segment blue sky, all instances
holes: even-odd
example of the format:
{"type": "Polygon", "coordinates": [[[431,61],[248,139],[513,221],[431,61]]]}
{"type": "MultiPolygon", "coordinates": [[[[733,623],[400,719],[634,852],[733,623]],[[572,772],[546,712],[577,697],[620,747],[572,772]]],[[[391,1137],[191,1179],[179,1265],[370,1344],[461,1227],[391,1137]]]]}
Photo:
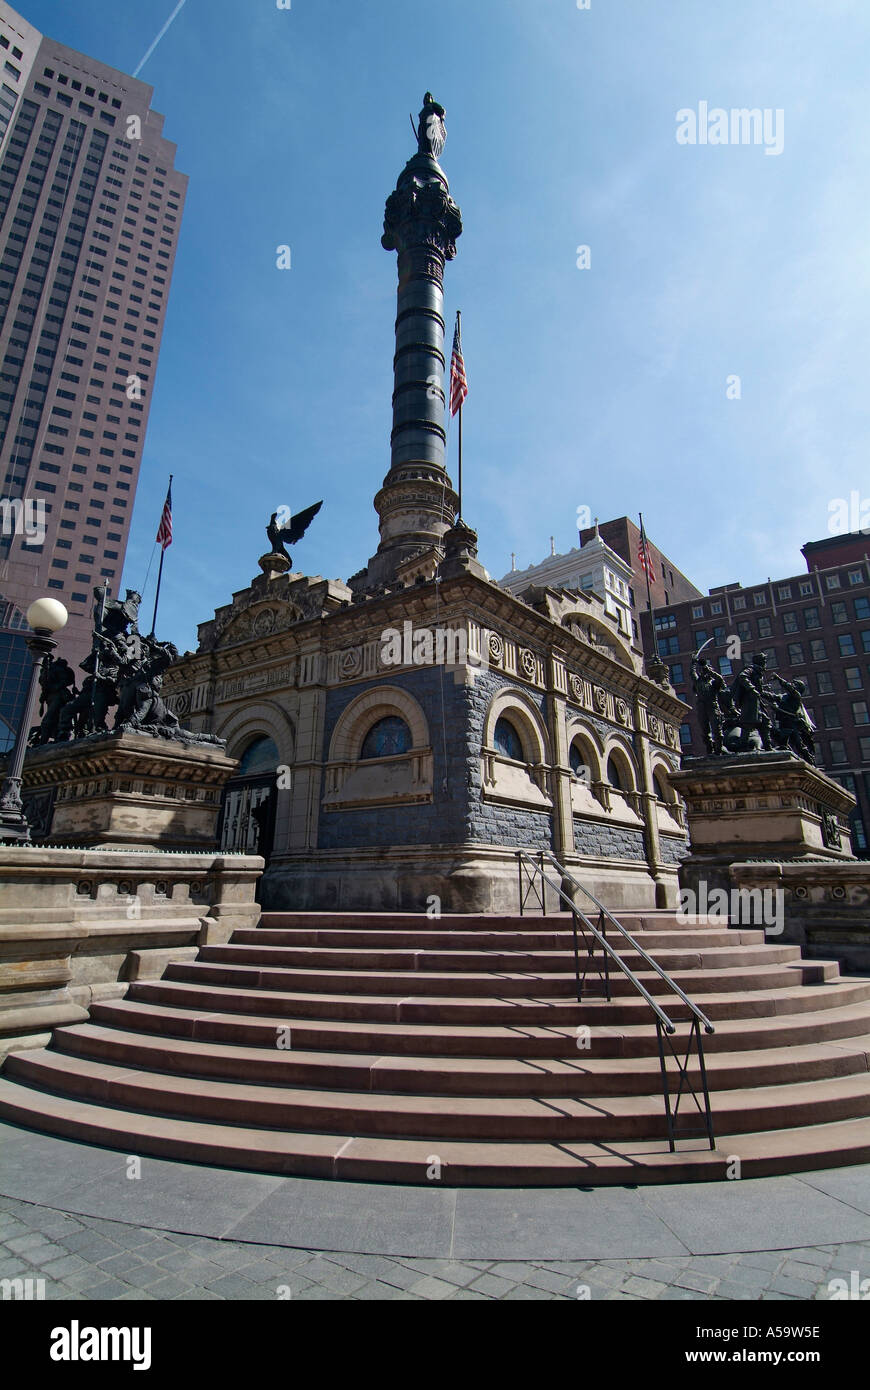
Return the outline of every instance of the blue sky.
{"type": "MultiPolygon", "coordinates": [[[[460,307],[470,392],[464,419],[465,518],[479,531],[481,560],[499,578],[515,552],[522,567],[575,543],[578,505],[603,519],[643,510],[649,535],[701,587],[800,572],[800,544],[827,535],[831,499],[870,492],[867,476],[870,180],[866,152],[870,9],[865,0],[738,0],[716,6],[685,0],[532,0],[293,0],[289,11],[268,0],[188,0],[142,71],[190,182],[123,582],[142,585],[170,471],[174,474],[175,542],[167,553],[159,630],[183,649],[195,647],[196,625],[258,573],[268,516],[281,503],[297,510],[322,497],[325,508],[293,555],[295,569],[344,578],[365,563],[378,544],[372,499],[389,465],[396,264],[380,245],[384,203],[414,145],[408,121],[428,87],[447,109],[448,141],[442,161],[466,227],[445,282],[448,321],[460,307]],[[783,153],[767,156],[763,145],[678,145],[676,112],[700,106],[783,110],[783,153]],[[276,269],[278,245],[292,247],[292,270],[276,269]],[[577,269],[577,246],[591,247],[591,269],[577,269]],[[727,378],[741,377],[741,399],[727,399],[727,378]]],[[[176,0],[19,0],[17,9],[49,35],[131,73],[172,11],[176,0]]]]}

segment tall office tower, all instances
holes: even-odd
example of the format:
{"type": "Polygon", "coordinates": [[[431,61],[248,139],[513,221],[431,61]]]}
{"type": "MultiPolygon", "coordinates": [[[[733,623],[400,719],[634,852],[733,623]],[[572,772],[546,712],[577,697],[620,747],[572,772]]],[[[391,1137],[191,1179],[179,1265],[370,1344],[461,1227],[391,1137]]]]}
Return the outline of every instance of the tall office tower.
{"type": "Polygon", "coordinates": [[[24,611],[40,593],[61,599],[70,613],[58,650],[75,667],[89,649],[93,589],[106,580],[114,594],[121,576],[187,182],[173,167],[177,147],[162,137],[163,117],[150,109],[153,88],[42,35],[0,0],[0,752],[11,743],[31,662],[23,646],[24,611]]]}

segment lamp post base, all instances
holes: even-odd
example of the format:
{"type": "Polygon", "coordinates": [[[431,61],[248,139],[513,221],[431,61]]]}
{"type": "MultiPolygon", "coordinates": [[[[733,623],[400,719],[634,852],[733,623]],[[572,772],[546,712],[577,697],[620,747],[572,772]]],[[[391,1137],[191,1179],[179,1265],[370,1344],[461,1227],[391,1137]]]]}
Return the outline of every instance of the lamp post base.
{"type": "Polygon", "coordinates": [[[15,844],[29,844],[31,840],[30,826],[24,813],[20,792],[21,786],[21,778],[7,777],[3,786],[3,793],[0,797],[0,843],[15,844]]]}

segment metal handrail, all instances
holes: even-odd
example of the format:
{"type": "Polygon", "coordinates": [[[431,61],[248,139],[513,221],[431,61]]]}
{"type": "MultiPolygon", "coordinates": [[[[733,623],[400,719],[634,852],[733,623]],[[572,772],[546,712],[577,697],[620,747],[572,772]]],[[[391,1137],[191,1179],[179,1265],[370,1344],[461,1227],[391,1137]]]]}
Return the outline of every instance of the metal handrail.
{"type": "MultiPolygon", "coordinates": [[[[555,884],[544,872],[543,864],[538,864],[526,851],[518,850],[520,860],[526,860],[541,877],[543,884],[548,884],[566,904],[574,917],[579,918],[600,944],[609,959],[613,961],[648,1002],[669,1034],[676,1033],[676,1026],[630,969],[619,954],[610,944],[604,935],[562,890],[561,886],[555,884]]],[[[523,916],[523,901],[521,897],[520,912],[523,916]]],[[[611,999],[608,991],[607,999],[611,999]]]]}
{"type": "MultiPolygon", "coordinates": [[[[701,1032],[701,1026],[709,1035],[715,1032],[712,1023],[667,973],[598,899],[569,873],[551,851],[538,851],[538,860],[521,848],[517,851],[520,887],[520,915],[536,881],[527,873],[530,888],[523,897],[523,864],[529,865],[541,881],[540,902],[542,914],[546,917],[546,885],[550,886],[572,914],[572,927],[578,1002],[582,1002],[577,925],[579,920],[598,942],[604,952],[604,979],[606,1000],[611,1001],[608,962],[612,960],[654,1011],[670,1152],[675,1152],[677,1138],[696,1137],[706,1133],[712,1151],[715,1147],[712,1114],[701,1032]],[[690,1010],[692,1014],[685,1056],[682,1061],[669,1038],[677,1032],[676,1025],[607,940],[605,934],[607,921],[611,923],[690,1010]],[[545,858],[570,883],[584,892],[598,907],[600,931],[570,897],[544,871],[545,858]],[[685,1085],[688,1089],[704,1122],[703,1130],[677,1133],[676,1122],[685,1085]],[[665,1052],[665,1040],[681,1076],[673,1109],[665,1052]],[[703,1099],[703,1106],[689,1077],[690,1057],[693,1041],[697,1049],[703,1099]]],[[[592,957],[594,948],[587,953],[592,957]]]]}
{"type": "Polygon", "coordinates": [[[541,859],[547,858],[564,878],[569,880],[572,885],[584,893],[595,905],[599,912],[607,918],[653,970],[685,1004],[703,1027],[706,1033],[711,1034],[715,1033],[715,1028],[705,1014],[700,1010],[656,960],[648,954],[636,939],[595,896],[588,888],[577,880],[556,858],[552,851],[540,851],[541,859]]]}

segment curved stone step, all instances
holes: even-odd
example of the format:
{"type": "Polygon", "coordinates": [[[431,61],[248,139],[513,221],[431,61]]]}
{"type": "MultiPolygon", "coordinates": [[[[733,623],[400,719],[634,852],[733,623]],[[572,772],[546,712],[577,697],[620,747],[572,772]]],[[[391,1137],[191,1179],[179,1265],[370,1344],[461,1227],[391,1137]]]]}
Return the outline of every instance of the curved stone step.
{"type": "MultiPolygon", "coordinates": [[[[201,978],[175,980],[167,975],[161,980],[135,982],[128,992],[128,998],[173,1001],[185,1000],[195,1005],[206,998],[220,1010],[226,1000],[235,1012],[335,1021],[471,1026],[552,1027],[651,1025],[653,1016],[647,1001],[634,995],[612,1001],[549,999],[543,994],[526,998],[454,998],[447,996],[427,998],[262,990],[253,982],[215,985],[201,978]]],[[[721,1021],[815,1012],[818,1007],[835,1007],[870,1001],[870,980],[847,977],[816,985],[793,984],[789,989],[757,990],[745,993],[695,994],[692,1001],[718,1026],[721,1021]]],[[[686,1006],[668,1001],[667,1013],[677,1022],[690,1017],[686,1006]]]]}
{"type": "MultiPolygon", "coordinates": [[[[550,927],[535,931],[503,930],[452,931],[442,927],[440,920],[434,920],[430,929],[391,931],[333,928],[257,928],[235,930],[232,945],[340,948],[356,950],[384,949],[508,950],[533,951],[572,950],[572,934],[569,923],[558,929],[550,927]]],[[[735,928],[722,926],[666,931],[657,929],[636,934],[640,945],[654,957],[660,949],[686,950],[697,947],[764,945],[765,935],[761,928],[735,928]]],[[[621,950],[619,933],[611,932],[614,948],[621,950]]]]}
{"type": "MultiPolygon", "coordinates": [[[[364,994],[441,997],[462,996],[505,998],[538,994],[548,998],[574,998],[576,987],[573,973],[508,969],[493,971],[440,972],[433,970],[399,971],[375,970],[369,971],[309,969],[228,963],[224,956],[219,963],[209,959],[171,963],[164,974],[167,979],[243,985],[257,989],[315,993],[338,990],[347,995],[364,994]]],[[[779,989],[836,975],[837,962],[803,961],[798,957],[792,962],[742,966],[737,972],[724,967],[673,971],[672,980],[694,999],[706,991],[740,991],[779,989]]],[[[677,999],[668,983],[654,972],[646,969],[633,972],[651,995],[677,999]]],[[[610,970],[610,990],[615,997],[637,998],[635,986],[621,971],[610,970]]],[[[586,978],[585,990],[598,998],[604,990],[599,976],[600,960],[596,959],[586,978]]],[[[200,954],[218,949],[204,947],[200,954]]]]}
{"type": "MultiPolygon", "coordinates": [[[[661,1085],[659,1057],[598,1058],[593,1050],[575,1050],[574,1057],[527,1060],[521,1058],[403,1057],[333,1052],[326,1053],[279,1047],[274,1027],[270,1046],[219,1044],[211,1040],[193,1040],[150,1035],[97,1024],[80,1024],[56,1030],[52,1046],[63,1052],[116,1065],[201,1078],[212,1077],[263,1084],[392,1093],[482,1096],[601,1096],[656,1093],[661,1085]]],[[[869,1071],[870,1035],[850,1040],[706,1055],[706,1068],[711,1091],[815,1081],[869,1071]]],[[[694,1085],[700,1086],[700,1074],[696,1063],[688,1071],[694,1085]]]]}
{"type": "MultiPolygon", "coordinates": [[[[150,1002],[158,988],[153,981],[136,982],[125,999],[97,1002],[91,1008],[92,1021],[138,1032],[249,1046],[274,1046],[277,1027],[290,1027],[294,1046],[310,1051],[342,1051],[436,1057],[575,1058],[579,1049],[576,1028],[529,1025],[521,1027],[358,1022],[258,1015],[234,1011],[232,992],[218,994],[207,987],[159,985],[161,1002],[150,1002]],[[173,1001],[175,988],[183,992],[173,1001]]],[[[870,1002],[789,1016],[718,1022],[715,1033],[704,1037],[705,1052],[738,1051],[858,1038],[870,1034],[870,1006],[870,1002]]],[[[597,1058],[658,1056],[656,1034],[647,1022],[592,1029],[589,1049],[597,1058]]]]}
{"type": "MultiPolygon", "coordinates": [[[[6,1062],[5,1074],[41,1089],[127,1109],[244,1126],[375,1136],[465,1140],[561,1142],[659,1139],[667,1133],[662,1095],[597,1096],[591,1102],[570,1097],[502,1098],[306,1090],[132,1070],[50,1050],[12,1053],[6,1062]]],[[[817,1124],[870,1116],[870,1074],[865,1073],[813,1083],[796,1083],[717,1092],[715,1110],[720,1129],[730,1134],[817,1124]]],[[[699,1117],[687,1100],[678,1120],[681,1128],[696,1129],[699,1117]]]]}
{"type": "MultiPolygon", "coordinates": [[[[514,972],[558,974],[574,974],[574,954],[569,943],[562,949],[545,948],[534,950],[475,949],[451,950],[430,946],[423,950],[403,945],[390,948],[306,946],[289,946],[273,944],[238,944],[234,939],[230,944],[201,947],[198,957],[199,962],[235,964],[321,972],[410,972],[432,974],[447,972],[468,973],[514,972]]],[[[654,957],[663,969],[673,977],[682,972],[719,969],[738,970],[746,967],[801,962],[800,947],[791,944],[721,945],[712,944],[694,949],[658,948],[654,957]]],[[[619,954],[634,974],[650,973],[639,952],[615,942],[619,954]]],[[[582,938],[578,945],[581,963],[588,958],[582,938]]]]}
{"type": "MultiPolygon", "coordinates": [[[[673,1155],[662,1141],[620,1144],[572,1144],[440,1142],[435,1150],[429,1142],[254,1129],[136,1113],[35,1091],[0,1075],[0,1114],[5,1119],[35,1129],[128,1152],[277,1174],[446,1186],[556,1186],[641,1184],[724,1179],[732,1165],[737,1146],[724,1131],[712,1152],[704,1140],[684,1141],[673,1155]]],[[[738,1139],[742,1178],[748,1178],[870,1161],[870,1121],[861,1119],[766,1133],[742,1133],[738,1139]]]]}

